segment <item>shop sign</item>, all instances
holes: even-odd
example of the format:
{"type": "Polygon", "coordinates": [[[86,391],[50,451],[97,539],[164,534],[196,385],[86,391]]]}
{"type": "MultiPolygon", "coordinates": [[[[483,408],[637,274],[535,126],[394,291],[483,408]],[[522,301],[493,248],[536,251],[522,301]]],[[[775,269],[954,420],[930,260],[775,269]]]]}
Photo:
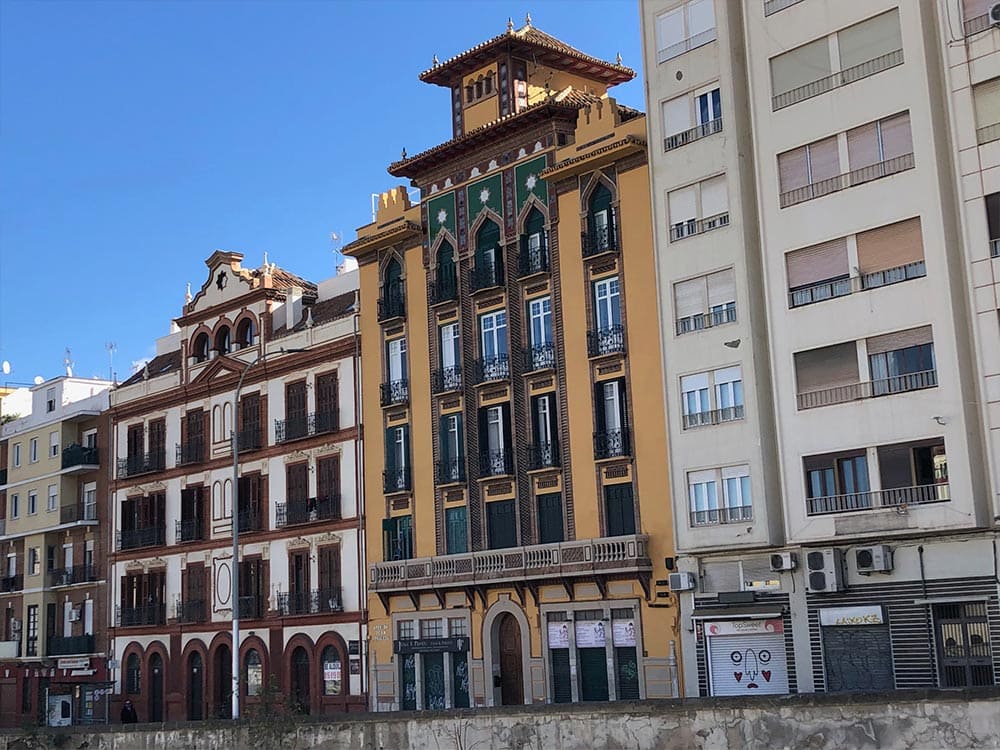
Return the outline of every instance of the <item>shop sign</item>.
{"type": "Polygon", "coordinates": [[[706,622],[704,626],[705,632],[708,636],[745,635],[770,634],[783,634],[783,621],[779,619],[747,619],[732,621],[714,621],[706,622]]]}
{"type": "Polygon", "coordinates": [[[339,661],[334,662],[326,662],[324,665],[324,681],[329,682],[335,681],[338,682],[341,680],[341,666],[339,661]]]}
{"type": "Polygon", "coordinates": [[[562,622],[552,622],[548,623],[548,643],[550,649],[569,648],[569,623],[564,621],[562,622]]]}
{"type": "Polygon", "coordinates": [[[605,647],[606,641],[606,634],[605,623],[599,619],[595,621],[578,621],[575,623],[576,645],[579,648],[601,648],[605,647]]]}
{"type": "Polygon", "coordinates": [[[819,609],[820,621],[821,626],[855,626],[878,625],[885,624],[881,605],[861,606],[819,609]]]}
{"type": "Polygon", "coordinates": [[[80,658],[61,658],[57,660],[57,669],[72,670],[88,669],[90,666],[90,661],[89,657],[84,657],[80,658]]]}
{"type": "Polygon", "coordinates": [[[463,637],[403,639],[394,641],[394,653],[402,654],[448,652],[463,652],[469,650],[469,638],[463,637]]]}
{"type": "Polygon", "coordinates": [[[636,642],[635,621],[631,620],[613,620],[613,645],[617,647],[636,647],[636,642]]]}

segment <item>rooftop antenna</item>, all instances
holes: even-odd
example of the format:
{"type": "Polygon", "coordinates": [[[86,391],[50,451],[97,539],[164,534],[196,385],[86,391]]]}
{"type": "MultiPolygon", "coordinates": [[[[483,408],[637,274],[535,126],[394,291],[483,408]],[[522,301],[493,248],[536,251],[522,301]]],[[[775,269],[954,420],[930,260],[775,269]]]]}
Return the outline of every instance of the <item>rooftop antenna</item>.
{"type": "MultiPolygon", "coordinates": [[[[117,346],[115,342],[108,341],[105,345],[109,358],[109,380],[113,380],[113,360],[114,354],[117,350],[117,346]]],[[[190,287],[188,287],[188,292],[190,295],[190,287]]]]}
{"type": "Polygon", "coordinates": [[[64,363],[67,377],[72,377],[73,375],[72,368],[74,363],[71,359],[71,350],[67,347],[65,351],[64,363]]]}
{"type": "Polygon", "coordinates": [[[335,267],[339,273],[344,261],[344,256],[340,249],[343,243],[343,236],[341,232],[337,231],[331,231],[329,234],[332,250],[335,260],[335,267]]]}

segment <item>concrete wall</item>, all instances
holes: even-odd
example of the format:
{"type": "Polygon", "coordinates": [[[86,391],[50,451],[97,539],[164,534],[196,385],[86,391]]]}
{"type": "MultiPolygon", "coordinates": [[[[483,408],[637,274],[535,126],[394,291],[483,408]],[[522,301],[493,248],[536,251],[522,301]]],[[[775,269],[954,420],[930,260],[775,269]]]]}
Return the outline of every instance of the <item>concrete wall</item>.
{"type": "Polygon", "coordinates": [[[0,734],[0,750],[26,750],[38,747],[85,747],[91,750],[227,750],[245,747],[334,750],[395,750],[405,748],[434,748],[438,750],[583,750],[602,748],[649,750],[735,750],[799,748],[814,750],[849,748],[1000,748],[1000,689],[970,691],[939,691],[860,696],[804,696],[746,701],[706,700],[683,702],[654,701],[583,705],[526,707],[369,716],[336,721],[291,723],[280,719],[265,726],[243,725],[236,728],[221,724],[158,726],[128,732],[119,727],[57,735],[54,730],[33,735],[0,734]]]}

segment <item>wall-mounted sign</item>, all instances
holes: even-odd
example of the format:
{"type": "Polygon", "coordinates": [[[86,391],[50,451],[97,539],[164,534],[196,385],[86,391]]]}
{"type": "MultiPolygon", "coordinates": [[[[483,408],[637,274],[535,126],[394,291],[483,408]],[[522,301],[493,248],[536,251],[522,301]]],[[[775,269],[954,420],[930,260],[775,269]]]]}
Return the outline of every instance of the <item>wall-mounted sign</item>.
{"type": "Polygon", "coordinates": [[[569,622],[550,622],[548,625],[548,643],[550,649],[569,648],[569,622]]]}
{"type": "Polygon", "coordinates": [[[90,660],[87,656],[80,658],[61,658],[57,660],[57,669],[71,670],[88,669],[90,666],[90,660]]]}
{"type": "Polygon", "coordinates": [[[349,655],[360,655],[360,640],[349,640],[348,643],[348,651],[349,655]]]}
{"type": "Polygon", "coordinates": [[[437,638],[403,639],[394,641],[394,652],[400,654],[448,652],[461,652],[469,650],[469,637],[460,636],[460,637],[437,638]]]}
{"type": "Polygon", "coordinates": [[[635,624],[634,620],[613,620],[613,645],[617,647],[632,647],[636,646],[635,624]]]}
{"type": "Polygon", "coordinates": [[[884,624],[883,611],[881,605],[826,608],[819,610],[821,626],[853,626],[880,625],[884,624]]]}
{"type": "Polygon", "coordinates": [[[606,641],[606,627],[604,622],[600,620],[594,621],[576,621],[575,626],[576,644],[577,648],[601,648],[605,647],[606,641]]]}
{"type": "Polygon", "coordinates": [[[705,634],[709,636],[742,635],[764,634],[768,633],[779,634],[783,633],[783,621],[779,619],[748,619],[732,621],[707,621],[704,626],[705,634]]]}

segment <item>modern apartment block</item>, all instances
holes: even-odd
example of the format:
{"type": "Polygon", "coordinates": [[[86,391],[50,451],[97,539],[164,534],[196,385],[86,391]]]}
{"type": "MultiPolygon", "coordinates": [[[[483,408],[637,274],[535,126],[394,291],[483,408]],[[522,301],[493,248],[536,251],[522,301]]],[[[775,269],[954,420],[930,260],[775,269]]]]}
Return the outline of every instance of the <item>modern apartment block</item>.
{"type": "Polygon", "coordinates": [[[409,178],[421,195],[412,205],[403,186],[382,195],[377,216],[344,251],[358,258],[361,273],[368,558],[371,696],[377,711],[676,696],[676,610],[662,605],[672,544],[656,321],[656,295],[644,116],[607,96],[608,88],[635,76],[631,69],[591,57],[530,25],[513,28],[421,73],[420,80],[449,89],[453,139],[389,166],[391,175],[409,178]]]}
{"type": "Polygon", "coordinates": [[[645,0],[641,3],[670,467],[679,556],[675,590],[682,621],[685,695],[719,695],[993,685],[1000,675],[997,520],[1000,515],[1000,332],[998,328],[1000,192],[1000,36],[987,1],[902,2],[898,0],[645,0]]]}
{"type": "Polygon", "coordinates": [[[355,329],[357,272],[344,273],[316,285],[266,262],[258,268],[244,268],[241,254],[217,251],[207,261],[208,277],[193,298],[190,294],[170,333],[156,342],[156,356],[139,372],[112,392],[111,402],[114,466],[111,500],[114,551],[111,557],[112,640],[117,669],[113,673],[116,701],[131,698],[141,721],[193,720],[230,715],[232,687],[233,568],[237,563],[241,715],[252,716],[263,702],[315,714],[362,709],[366,704],[361,652],[364,599],[361,576],[364,557],[360,528],[355,380],[359,346],[355,329]],[[234,480],[233,430],[237,435],[239,560],[234,562],[232,544],[234,480]]]}
{"type": "Polygon", "coordinates": [[[29,412],[3,426],[0,436],[0,561],[0,726],[19,727],[26,721],[58,723],[102,723],[107,720],[107,671],[106,504],[100,500],[107,497],[107,423],[102,415],[108,407],[110,381],[63,376],[32,386],[29,412]]]}

